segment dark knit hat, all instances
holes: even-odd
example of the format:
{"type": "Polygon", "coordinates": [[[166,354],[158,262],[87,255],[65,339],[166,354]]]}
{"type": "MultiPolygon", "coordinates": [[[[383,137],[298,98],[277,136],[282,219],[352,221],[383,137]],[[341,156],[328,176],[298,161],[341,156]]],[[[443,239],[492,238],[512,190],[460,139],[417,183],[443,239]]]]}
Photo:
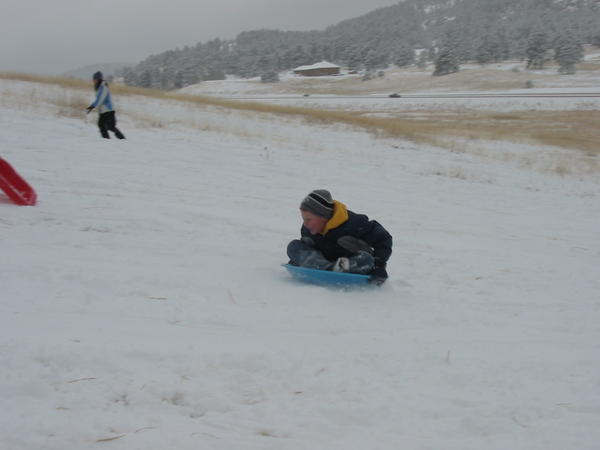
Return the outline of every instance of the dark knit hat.
{"type": "Polygon", "coordinates": [[[320,189],[318,190],[314,190],[305,197],[300,206],[300,209],[328,219],[332,217],[334,210],[334,203],[330,191],[320,189]]]}
{"type": "Polygon", "coordinates": [[[98,71],[93,74],[93,80],[103,80],[103,75],[101,71],[98,71]]]}

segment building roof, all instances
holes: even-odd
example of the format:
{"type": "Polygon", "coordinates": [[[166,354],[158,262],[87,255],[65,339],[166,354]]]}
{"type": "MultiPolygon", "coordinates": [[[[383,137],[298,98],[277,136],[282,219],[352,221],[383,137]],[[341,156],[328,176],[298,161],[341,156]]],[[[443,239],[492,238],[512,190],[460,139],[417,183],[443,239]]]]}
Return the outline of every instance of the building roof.
{"type": "Polygon", "coordinates": [[[303,71],[310,70],[335,68],[339,69],[341,67],[340,66],[330,63],[326,61],[321,61],[321,62],[310,65],[306,65],[297,67],[292,71],[303,71]]]}

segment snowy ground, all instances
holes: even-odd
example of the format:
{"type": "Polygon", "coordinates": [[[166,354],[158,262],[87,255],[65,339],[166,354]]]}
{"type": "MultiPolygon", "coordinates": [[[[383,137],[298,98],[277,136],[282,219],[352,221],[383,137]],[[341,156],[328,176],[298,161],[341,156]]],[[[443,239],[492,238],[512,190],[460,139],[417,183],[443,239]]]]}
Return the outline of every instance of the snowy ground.
{"type": "MultiPolygon", "coordinates": [[[[388,95],[379,94],[367,97],[337,96],[337,97],[313,95],[307,97],[299,96],[295,97],[285,96],[264,98],[258,97],[259,101],[275,104],[281,104],[301,107],[335,109],[345,111],[357,111],[368,112],[372,115],[380,115],[401,117],[409,113],[418,113],[423,110],[430,111],[452,111],[456,112],[479,111],[509,112],[514,111],[534,111],[538,110],[551,111],[595,111],[600,109],[600,95],[593,97],[534,97],[514,99],[514,97],[496,98],[420,98],[419,95],[428,95],[428,93],[412,93],[413,97],[389,98],[388,95]]],[[[516,95],[527,94],[560,92],[561,94],[570,93],[580,95],[588,93],[600,94],[599,88],[587,90],[578,89],[570,91],[559,87],[553,90],[547,89],[518,90],[509,92],[516,95]]],[[[234,96],[240,100],[256,100],[256,94],[246,96],[234,96]]]]}
{"type": "MultiPolygon", "coordinates": [[[[202,110],[158,100],[119,98],[119,124],[129,140],[100,140],[93,119],[58,117],[53,105],[43,103],[48,88],[2,80],[0,153],[38,190],[38,206],[16,207],[0,194],[0,449],[5,450],[124,449],[265,449],[596,450],[600,441],[600,184],[594,179],[532,170],[513,159],[497,159],[382,139],[340,126],[325,128],[283,119],[212,109],[202,110]],[[344,291],[298,284],[282,270],[286,244],[299,233],[298,203],[313,188],[327,188],[350,208],[379,220],[395,238],[388,283],[381,289],[344,291]]],[[[534,150],[514,147],[515,154],[534,150]]],[[[546,159],[556,154],[546,148],[546,159]]]]}
{"type": "Polygon", "coordinates": [[[587,54],[587,61],[594,64],[592,69],[580,70],[575,75],[560,75],[555,67],[537,71],[526,71],[523,63],[516,62],[489,65],[484,69],[478,65],[463,65],[459,73],[446,77],[431,77],[431,69],[391,69],[386,71],[384,78],[361,82],[362,75],[350,75],[315,77],[304,77],[292,74],[282,74],[280,83],[261,83],[259,78],[249,79],[230,78],[225,80],[207,81],[181,89],[182,93],[214,96],[304,107],[370,112],[381,115],[401,115],[422,110],[439,111],[494,111],[498,112],[521,111],[555,111],[600,110],[600,71],[597,54],[587,54]],[[448,95],[495,94],[525,95],[531,98],[443,98],[448,95]],[[557,95],[574,94],[582,97],[552,97],[546,95],[557,95]],[[392,93],[400,94],[401,98],[389,98],[392,93]],[[534,83],[532,88],[524,88],[527,82],[534,83]],[[437,94],[439,98],[421,98],[437,94]]]}

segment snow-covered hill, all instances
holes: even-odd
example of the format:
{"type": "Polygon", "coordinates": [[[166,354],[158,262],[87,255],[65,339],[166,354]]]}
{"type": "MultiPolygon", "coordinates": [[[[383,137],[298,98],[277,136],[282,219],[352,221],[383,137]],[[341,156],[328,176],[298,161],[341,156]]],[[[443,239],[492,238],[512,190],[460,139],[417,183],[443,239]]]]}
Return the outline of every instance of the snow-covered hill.
{"type": "MultiPolygon", "coordinates": [[[[27,83],[0,80],[1,153],[38,191],[37,207],[16,207],[0,194],[0,448],[9,450],[120,449],[320,449],[593,450],[600,440],[600,285],[599,184],[591,178],[532,170],[510,159],[492,159],[394,140],[381,139],[343,126],[325,127],[282,118],[133,97],[117,98],[119,124],[128,140],[100,140],[92,117],[66,117],[54,100],[84,95],[27,83]],[[382,289],[343,291],[298,284],[283,271],[286,243],[299,234],[298,204],[313,188],[327,188],[348,207],[380,221],[395,236],[389,281],[382,289]]],[[[533,150],[514,146],[515,154],[533,150]]]]}

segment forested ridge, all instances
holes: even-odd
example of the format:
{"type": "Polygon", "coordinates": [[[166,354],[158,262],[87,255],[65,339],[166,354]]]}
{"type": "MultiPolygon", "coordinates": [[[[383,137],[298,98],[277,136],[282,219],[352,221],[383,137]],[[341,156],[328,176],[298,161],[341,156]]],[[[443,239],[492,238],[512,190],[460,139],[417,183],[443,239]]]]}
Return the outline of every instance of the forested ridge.
{"type": "Polygon", "coordinates": [[[158,89],[175,89],[207,80],[225,79],[226,74],[246,78],[261,76],[264,81],[276,81],[278,73],[300,66],[326,60],[352,70],[373,71],[395,65],[400,67],[435,62],[434,76],[458,71],[461,63],[472,62],[485,64],[512,59],[526,60],[529,69],[541,69],[550,58],[556,60],[564,73],[575,71],[575,64],[582,59],[582,44],[600,45],[600,0],[407,0],[391,6],[377,9],[362,16],[341,22],[322,30],[306,31],[286,31],[266,29],[242,32],[231,41],[216,39],[150,56],[138,64],[123,70],[121,74],[127,84],[158,89]]]}

